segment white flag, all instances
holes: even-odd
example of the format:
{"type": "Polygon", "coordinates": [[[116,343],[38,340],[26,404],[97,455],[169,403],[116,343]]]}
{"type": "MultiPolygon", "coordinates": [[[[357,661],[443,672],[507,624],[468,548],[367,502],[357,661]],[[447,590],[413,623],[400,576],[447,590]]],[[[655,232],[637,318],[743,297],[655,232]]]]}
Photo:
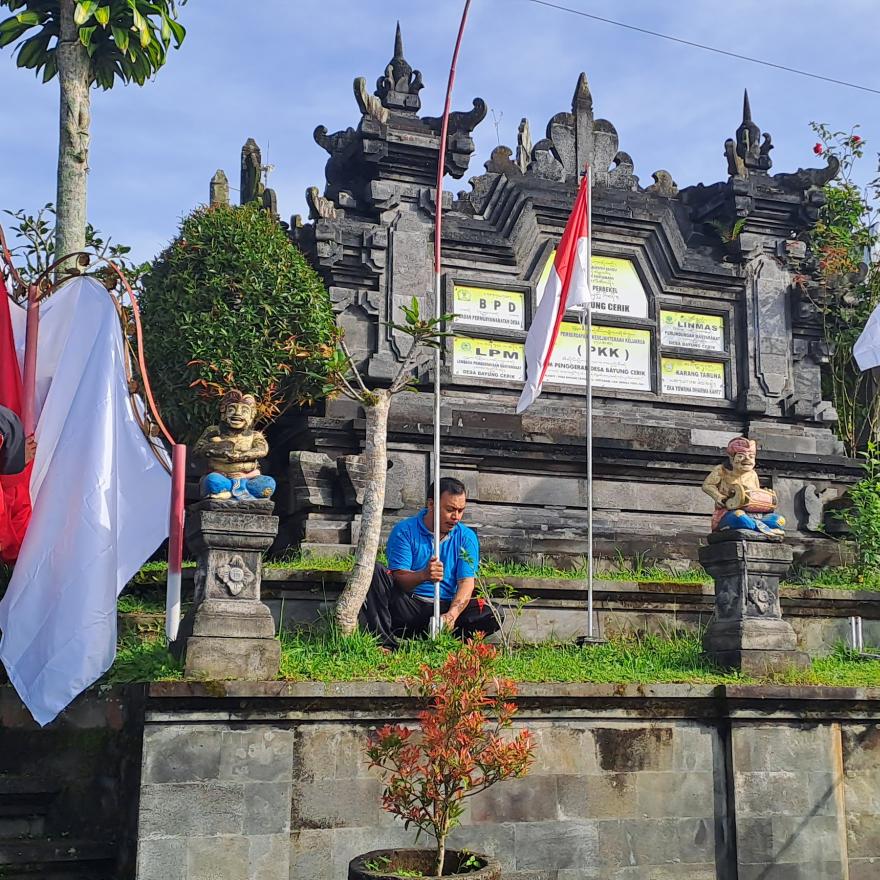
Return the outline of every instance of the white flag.
{"type": "Polygon", "coordinates": [[[871,314],[863,330],[853,348],[853,355],[861,371],[865,371],[880,366],[880,305],[878,305],[871,314]]]}
{"type": "Polygon", "coordinates": [[[0,604],[0,657],[16,690],[37,722],[44,726],[113,664],[116,646],[116,604],[118,593],[168,534],[170,478],[157,459],[135,419],[127,386],[123,340],[117,312],[105,288],[93,278],[77,278],[65,284],[42,305],[37,362],[38,416],[36,431],[37,451],[31,481],[33,515],[7,591],[0,604]]]}

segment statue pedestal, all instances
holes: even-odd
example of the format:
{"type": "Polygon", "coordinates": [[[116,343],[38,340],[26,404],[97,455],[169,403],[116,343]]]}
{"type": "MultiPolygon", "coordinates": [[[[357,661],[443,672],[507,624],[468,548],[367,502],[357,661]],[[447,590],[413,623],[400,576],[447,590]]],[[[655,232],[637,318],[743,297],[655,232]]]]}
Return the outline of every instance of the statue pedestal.
{"type": "Polygon", "coordinates": [[[796,648],[796,636],[790,624],[782,619],[779,598],[779,582],[792,563],[792,550],[779,541],[741,540],[715,541],[699,549],[699,560],[715,582],[715,608],[714,615],[703,637],[703,653],[718,664],[740,670],[746,674],[762,675],[792,668],[803,668],[809,665],[809,657],[796,648]]]}
{"type": "Polygon", "coordinates": [[[274,508],[272,501],[254,501],[234,502],[207,500],[193,506],[187,511],[186,534],[189,545],[197,554],[198,566],[195,576],[195,607],[182,625],[179,640],[185,639],[185,672],[187,676],[208,679],[272,680],[277,676],[280,664],[280,645],[275,636],[274,621],[268,608],[260,599],[262,553],[272,544],[278,529],[278,518],[271,515],[274,508]]]}

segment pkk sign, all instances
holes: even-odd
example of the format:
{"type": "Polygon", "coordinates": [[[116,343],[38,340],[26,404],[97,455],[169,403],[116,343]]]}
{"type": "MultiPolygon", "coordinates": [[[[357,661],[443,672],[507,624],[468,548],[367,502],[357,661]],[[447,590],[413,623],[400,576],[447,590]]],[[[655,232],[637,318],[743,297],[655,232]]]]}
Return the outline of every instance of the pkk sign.
{"type": "Polygon", "coordinates": [[[720,316],[664,310],[661,313],[661,344],[664,346],[690,348],[716,352],[724,352],[724,318],[720,316]]]}
{"type": "MultiPolygon", "coordinates": [[[[605,327],[593,325],[592,332],[591,372],[593,387],[651,391],[651,349],[650,330],[605,327]]],[[[563,321],[545,381],[562,384],[585,386],[586,365],[584,328],[580,324],[563,321]]]]}
{"type": "MultiPolygon", "coordinates": [[[[592,312],[619,316],[648,317],[648,307],[647,296],[634,266],[630,260],[614,257],[598,256],[594,254],[591,259],[592,312]]],[[[555,249],[550,255],[537,284],[536,291],[536,303],[541,301],[555,258],[555,249]]]]}
{"type": "Polygon", "coordinates": [[[725,367],[724,363],[668,358],[662,358],[661,366],[662,386],[662,393],[667,394],[725,399],[725,367]]]}
{"type": "Polygon", "coordinates": [[[464,337],[455,337],[453,347],[453,375],[476,378],[498,379],[525,382],[525,351],[524,344],[484,339],[464,337]]]}
{"type": "Polygon", "coordinates": [[[522,329],[524,325],[524,294],[520,292],[475,287],[455,284],[453,288],[453,310],[457,323],[478,325],[502,328],[522,329]]]}

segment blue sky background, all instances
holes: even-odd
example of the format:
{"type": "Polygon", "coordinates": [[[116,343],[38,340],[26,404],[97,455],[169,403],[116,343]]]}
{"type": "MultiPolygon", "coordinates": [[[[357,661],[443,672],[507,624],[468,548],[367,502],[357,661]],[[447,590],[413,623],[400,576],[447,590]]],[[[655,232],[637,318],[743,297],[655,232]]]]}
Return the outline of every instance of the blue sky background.
{"type": "MultiPolygon", "coordinates": [[[[133,247],[136,259],[149,259],[173,236],[181,215],[207,199],[209,179],[218,167],[226,171],[232,186],[238,186],[239,150],[247,137],[254,137],[276,169],[271,176],[282,216],[305,212],[304,191],[309,185],[323,186],[326,155],[311,138],[318,123],[333,131],[358,123],[351,83],[360,74],[372,85],[391,57],[395,20],[400,19],[408,62],[424,73],[423,114],[439,116],[462,0],[192,0],[181,10],[188,38],[152,83],[93,93],[89,218],[100,230],[133,247]]],[[[873,177],[880,140],[880,96],[813,80],[667,42],[520,0],[475,0],[460,62],[453,109],[469,109],[474,95],[483,97],[493,111],[475,132],[477,147],[470,173],[476,175],[498,141],[514,147],[520,117],[528,117],[536,141],[554,112],[568,110],[579,71],[588,72],[596,114],[613,122],[644,186],[659,167],[669,170],[680,186],[726,178],[723,143],[739,125],[743,88],[748,86],[755,123],[773,134],[774,172],[815,164],[811,119],[847,129],[856,122],[869,145],[861,179],[873,177]]],[[[559,0],[562,4],[695,41],[880,89],[875,57],[880,11],[878,0],[738,0],[724,3],[713,0],[614,0],[559,0]]],[[[5,123],[0,129],[0,208],[36,208],[54,199],[57,144],[57,82],[41,85],[30,72],[16,69],[9,50],[0,50],[0,88],[5,123]]],[[[457,192],[467,182],[447,180],[447,188],[457,192]]]]}

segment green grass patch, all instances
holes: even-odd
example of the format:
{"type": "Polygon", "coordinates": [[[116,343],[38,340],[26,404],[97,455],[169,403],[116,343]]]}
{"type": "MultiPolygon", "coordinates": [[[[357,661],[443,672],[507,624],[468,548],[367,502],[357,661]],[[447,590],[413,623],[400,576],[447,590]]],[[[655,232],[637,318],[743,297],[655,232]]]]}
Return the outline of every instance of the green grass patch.
{"type": "MultiPolygon", "coordinates": [[[[810,668],[758,679],[720,668],[701,657],[700,635],[681,631],[668,636],[648,635],[615,638],[602,645],[579,647],[567,642],[522,646],[494,661],[497,673],[522,682],[626,684],[686,683],[708,685],[761,683],[858,687],[880,687],[880,661],[862,659],[841,645],[830,656],[814,659],[810,668]]],[[[280,633],[282,652],[280,679],[295,681],[402,681],[414,675],[422,664],[438,666],[459,643],[448,634],[435,641],[424,639],[406,640],[395,653],[382,652],[373,636],[358,632],[346,638],[331,627],[321,630],[280,633]]],[[[177,680],[184,678],[181,665],[170,656],[163,632],[128,633],[120,640],[116,662],[102,681],[106,684],[177,680]]]]}
{"type": "Polygon", "coordinates": [[[799,588],[810,587],[829,589],[880,591],[880,572],[860,569],[854,566],[838,566],[816,569],[800,566],[795,566],[786,578],[782,586],[799,588]]]}
{"type": "Polygon", "coordinates": [[[183,667],[169,653],[164,632],[150,633],[149,639],[142,633],[129,632],[120,639],[117,646],[117,655],[113,665],[100,683],[111,685],[141,682],[181,680],[183,676],[183,667]]]}

